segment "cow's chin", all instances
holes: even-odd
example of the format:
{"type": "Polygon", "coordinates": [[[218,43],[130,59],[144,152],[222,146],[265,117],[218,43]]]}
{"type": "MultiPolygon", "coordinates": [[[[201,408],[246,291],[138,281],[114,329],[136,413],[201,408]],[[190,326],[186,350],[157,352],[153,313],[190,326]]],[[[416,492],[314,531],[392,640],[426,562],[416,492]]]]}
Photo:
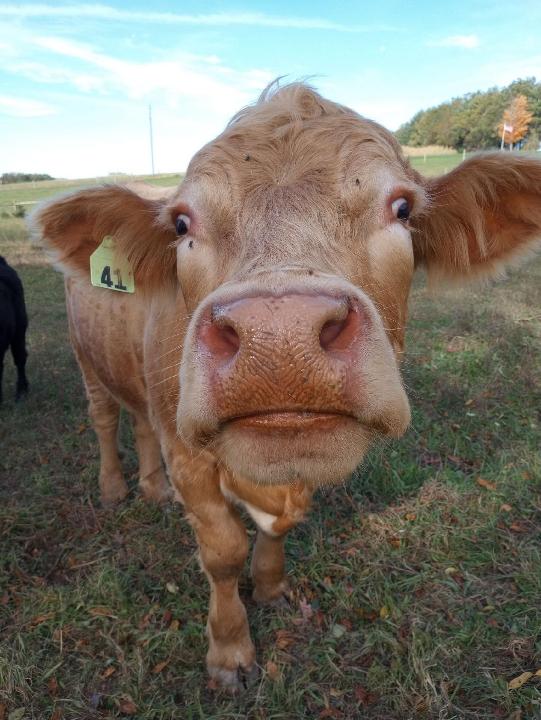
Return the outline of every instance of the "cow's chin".
{"type": "Polygon", "coordinates": [[[214,450],[231,471],[257,484],[281,485],[300,481],[314,487],[341,482],[349,477],[364,456],[375,436],[374,431],[362,425],[353,417],[328,413],[295,413],[285,412],[255,415],[234,419],[223,424],[214,442],[214,450]]]}

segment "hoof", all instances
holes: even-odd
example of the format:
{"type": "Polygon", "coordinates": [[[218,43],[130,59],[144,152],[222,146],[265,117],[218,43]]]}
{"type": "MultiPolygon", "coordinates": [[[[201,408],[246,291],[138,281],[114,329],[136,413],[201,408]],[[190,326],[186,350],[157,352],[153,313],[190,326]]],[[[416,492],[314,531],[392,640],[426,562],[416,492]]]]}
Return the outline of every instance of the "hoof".
{"type": "Polygon", "coordinates": [[[155,477],[153,480],[145,479],[141,479],[139,482],[139,486],[145,501],[155,503],[159,505],[165,505],[173,499],[173,492],[170,484],[163,473],[160,479],[155,477]]]}
{"type": "Polygon", "coordinates": [[[17,387],[15,395],[15,401],[18,402],[25,398],[28,393],[29,389],[29,385],[26,385],[21,387],[17,387]]]}
{"type": "Polygon", "coordinates": [[[118,504],[126,498],[129,492],[128,487],[122,476],[110,478],[106,480],[100,480],[100,500],[103,507],[111,507],[118,504]]]}
{"type": "Polygon", "coordinates": [[[255,683],[258,677],[259,673],[257,665],[253,664],[250,668],[245,668],[239,665],[236,669],[230,670],[223,668],[213,667],[209,667],[209,672],[211,679],[209,685],[210,688],[216,690],[222,690],[231,694],[237,694],[246,690],[255,683]]]}
{"type": "Polygon", "coordinates": [[[290,590],[288,582],[284,581],[277,586],[271,589],[272,590],[255,587],[252,594],[253,599],[259,604],[282,609],[287,609],[291,608],[290,594],[290,590]]]}

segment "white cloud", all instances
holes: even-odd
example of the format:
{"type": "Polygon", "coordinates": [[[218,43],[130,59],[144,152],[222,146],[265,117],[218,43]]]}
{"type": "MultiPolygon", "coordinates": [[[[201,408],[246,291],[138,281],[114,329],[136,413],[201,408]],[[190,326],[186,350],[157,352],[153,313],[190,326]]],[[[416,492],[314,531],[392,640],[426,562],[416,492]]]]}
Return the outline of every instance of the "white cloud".
{"type": "Polygon", "coordinates": [[[0,114],[8,115],[16,117],[40,117],[55,114],[56,110],[48,104],[30,99],[21,98],[10,96],[0,95],[0,114]]]}
{"type": "Polygon", "coordinates": [[[320,18],[311,18],[267,15],[263,13],[236,12],[205,14],[188,14],[164,12],[126,10],[100,4],[80,4],[61,6],[42,4],[29,4],[25,5],[0,5],[0,16],[20,18],[41,18],[45,17],[81,19],[85,18],[112,21],[153,23],[164,24],[185,24],[203,26],[229,26],[233,25],[332,31],[345,32],[397,31],[395,27],[384,25],[369,26],[361,25],[347,25],[320,18]]]}
{"type": "Polygon", "coordinates": [[[427,42],[427,46],[438,47],[460,47],[468,49],[471,49],[479,47],[480,41],[477,35],[473,34],[467,35],[458,35],[450,36],[437,40],[427,42]]]}
{"type": "Polygon", "coordinates": [[[188,98],[197,101],[207,108],[233,113],[241,106],[253,100],[255,95],[273,78],[272,72],[262,69],[250,69],[239,71],[226,66],[215,56],[199,56],[191,54],[177,54],[166,60],[133,61],[117,58],[99,51],[88,44],[55,37],[27,34],[25,38],[27,45],[48,52],[48,60],[4,59],[4,70],[39,83],[62,84],[73,87],[82,92],[97,92],[103,95],[118,95],[137,100],[150,100],[153,93],[171,107],[177,107],[188,98]],[[79,61],[83,66],[76,67],[73,63],[67,65],[63,58],[79,61]]]}

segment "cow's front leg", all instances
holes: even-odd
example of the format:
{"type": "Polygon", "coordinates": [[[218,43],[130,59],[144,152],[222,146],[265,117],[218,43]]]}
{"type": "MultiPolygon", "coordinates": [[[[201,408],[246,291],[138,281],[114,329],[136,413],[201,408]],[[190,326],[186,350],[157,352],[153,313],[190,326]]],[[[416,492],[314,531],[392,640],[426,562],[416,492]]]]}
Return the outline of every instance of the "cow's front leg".
{"type": "Polygon", "coordinates": [[[260,603],[279,603],[285,600],[289,589],[289,585],[285,571],[285,552],[284,547],[285,535],[273,536],[258,528],[257,536],[253,552],[251,566],[251,573],[254,585],[253,598],[260,603]]]}
{"type": "Polygon", "coordinates": [[[202,520],[200,515],[192,521],[195,528],[200,548],[201,563],[209,581],[211,593],[207,627],[209,642],[207,665],[209,673],[220,685],[234,691],[244,688],[256,673],[255,660],[255,650],[250,635],[245,608],[238,594],[238,578],[244,566],[248,552],[248,543],[246,531],[235,510],[224,504],[213,508],[212,516],[202,520]]]}
{"type": "Polygon", "coordinates": [[[207,657],[207,668],[212,679],[220,686],[233,692],[244,689],[250,680],[256,675],[255,650],[250,635],[246,612],[238,592],[238,580],[248,555],[248,542],[246,530],[235,509],[224,497],[220,489],[219,474],[213,459],[205,454],[192,460],[187,452],[180,456],[169,462],[170,476],[186,508],[188,518],[196,534],[200,550],[201,564],[210,584],[210,603],[207,627],[209,646],[207,657]]]}

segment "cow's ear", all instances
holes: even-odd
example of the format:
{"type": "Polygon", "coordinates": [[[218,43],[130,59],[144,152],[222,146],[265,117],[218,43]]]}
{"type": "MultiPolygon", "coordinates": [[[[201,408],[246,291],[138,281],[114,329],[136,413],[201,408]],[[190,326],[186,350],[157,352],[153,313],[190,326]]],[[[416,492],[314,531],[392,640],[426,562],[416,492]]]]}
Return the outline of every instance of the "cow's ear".
{"type": "Polygon", "coordinates": [[[505,153],[487,153],[472,157],[447,174],[424,182],[429,201],[422,215],[412,220],[415,264],[427,267],[430,274],[453,278],[493,274],[506,264],[534,249],[541,238],[541,162],[536,158],[505,153]]]}
{"type": "Polygon", "coordinates": [[[107,235],[115,238],[118,253],[128,258],[133,267],[136,285],[146,289],[163,286],[175,282],[176,273],[175,234],[172,224],[167,222],[164,207],[165,201],[145,199],[127,188],[107,185],[82,191],[47,203],[36,210],[30,219],[30,225],[35,236],[50,252],[55,263],[67,273],[89,276],[90,256],[107,235]]]}

